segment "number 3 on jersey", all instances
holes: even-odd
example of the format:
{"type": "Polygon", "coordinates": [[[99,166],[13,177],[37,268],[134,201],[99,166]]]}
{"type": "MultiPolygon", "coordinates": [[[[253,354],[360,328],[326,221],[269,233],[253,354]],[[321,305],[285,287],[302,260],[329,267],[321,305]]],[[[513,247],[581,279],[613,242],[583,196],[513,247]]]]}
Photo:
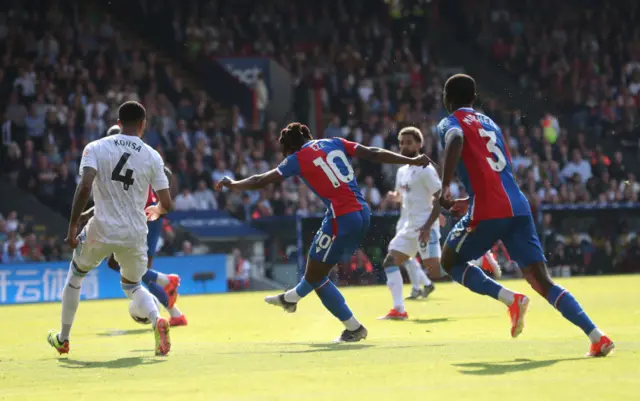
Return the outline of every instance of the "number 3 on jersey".
{"type": "Polygon", "coordinates": [[[354,171],[343,151],[337,150],[333,150],[326,155],[326,162],[321,156],[313,160],[313,164],[320,167],[331,182],[334,188],[340,188],[341,182],[348,183],[354,179],[354,171]],[[347,170],[347,175],[343,174],[339,167],[336,163],[336,159],[340,159],[347,170]]]}
{"type": "Polygon", "coordinates": [[[134,183],[133,174],[133,170],[128,168],[123,176],[122,171],[127,161],[131,155],[131,153],[125,152],[121,157],[111,174],[111,178],[113,181],[122,182],[124,190],[128,190],[130,186],[134,183]]]}
{"type": "Polygon", "coordinates": [[[496,142],[497,140],[495,132],[482,129],[477,130],[482,138],[489,138],[489,139],[486,145],[487,149],[491,154],[495,156],[496,160],[492,157],[487,157],[486,159],[493,170],[497,172],[501,172],[505,167],[507,163],[504,155],[501,149],[497,146],[496,142]]]}

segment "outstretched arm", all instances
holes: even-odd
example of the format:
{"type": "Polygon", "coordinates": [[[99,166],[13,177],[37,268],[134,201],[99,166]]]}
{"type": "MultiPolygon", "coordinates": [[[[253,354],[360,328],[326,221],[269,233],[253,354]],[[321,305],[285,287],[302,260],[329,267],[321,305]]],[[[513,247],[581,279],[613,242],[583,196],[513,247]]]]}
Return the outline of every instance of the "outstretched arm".
{"type": "Polygon", "coordinates": [[[265,187],[272,183],[279,183],[284,179],[277,169],[274,169],[265,173],[254,175],[245,179],[238,181],[233,180],[227,177],[225,177],[216,184],[216,190],[220,191],[224,186],[230,189],[245,190],[251,190],[260,189],[265,187]]]}
{"type": "Polygon", "coordinates": [[[367,147],[359,144],[355,149],[354,155],[355,157],[364,159],[378,163],[389,164],[405,164],[421,166],[426,166],[433,163],[429,157],[423,154],[413,158],[407,157],[391,151],[374,147],[367,147]]]}

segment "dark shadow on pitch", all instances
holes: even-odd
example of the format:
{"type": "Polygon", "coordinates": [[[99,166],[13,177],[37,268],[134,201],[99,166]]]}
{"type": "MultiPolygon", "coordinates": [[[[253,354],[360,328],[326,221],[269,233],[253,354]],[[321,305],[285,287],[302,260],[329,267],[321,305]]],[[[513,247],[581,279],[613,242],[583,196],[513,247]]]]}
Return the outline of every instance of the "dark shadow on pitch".
{"type": "Polygon", "coordinates": [[[334,343],[311,343],[306,345],[313,349],[295,350],[283,350],[278,353],[298,354],[324,352],[345,351],[349,351],[360,350],[375,347],[375,345],[369,344],[356,344],[334,343]]]}
{"type": "Polygon", "coordinates": [[[122,330],[118,330],[116,329],[103,332],[95,334],[98,336],[105,336],[109,337],[114,336],[118,336],[135,335],[147,333],[151,332],[150,328],[144,328],[142,329],[122,330]]]}
{"type": "Polygon", "coordinates": [[[517,358],[512,361],[494,362],[477,362],[454,364],[452,365],[461,368],[459,373],[470,375],[500,375],[508,373],[527,371],[541,368],[545,368],[560,362],[569,361],[586,360],[586,358],[570,358],[539,360],[534,360],[521,358],[517,358]]]}
{"type": "Polygon", "coordinates": [[[164,362],[166,360],[161,359],[138,357],[125,357],[107,361],[84,361],[67,358],[59,358],[59,367],[70,369],[86,369],[99,368],[114,369],[129,368],[144,365],[151,365],[164,362]]]}
{"type": "Polygon", "coordinates": [[[453,321],[453,319],[448,318],[444,318],[421,319],[414,319],[409,321],[411,321],[418,324],[433,324],[447,322],[453,321]]]}

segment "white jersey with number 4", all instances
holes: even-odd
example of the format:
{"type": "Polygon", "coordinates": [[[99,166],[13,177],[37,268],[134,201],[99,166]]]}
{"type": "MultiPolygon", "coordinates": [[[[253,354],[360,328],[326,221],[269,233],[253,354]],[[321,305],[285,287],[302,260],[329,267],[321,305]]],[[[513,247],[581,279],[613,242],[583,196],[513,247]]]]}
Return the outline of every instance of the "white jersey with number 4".
{"type": "Polygon", "coordinates": [[[95,205],[94,214],[91,223],[91,240],[107,244],[135,246],[145,245],[147,232],[147,219],[144,211],[149,193],[149,185],[156,191],[169,188],[168,180],[164,172],[164,163],[158,152],[146,144],[138,137],[120,134],[106,137],[89,143],[84,150],[80,166],[80,175],[86,166],[95,169],[97,174],[93,184],[93,196],[95,205]]]}

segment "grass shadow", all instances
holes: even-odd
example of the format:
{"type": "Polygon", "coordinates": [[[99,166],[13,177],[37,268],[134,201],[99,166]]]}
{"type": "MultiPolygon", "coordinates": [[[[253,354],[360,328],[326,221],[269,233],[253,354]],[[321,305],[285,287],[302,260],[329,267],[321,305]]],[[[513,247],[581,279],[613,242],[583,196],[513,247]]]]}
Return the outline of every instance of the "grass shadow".
{"type": "Polygon", "coordinates": [[[470,375],[500,375],[508,373],[527,371],[541,368],[545,368],[560,362],[569,361],[586,360],[586,358],[568,358],[541,360],[520,359],[522,358],[511,361],[493,362],[477,362],[454,364],[452,365],[461,368],[460,373],[470,375]]]}
{"type": "Polygon", "coordinates": [[[414,319],[409,321],[411,321],[418,324],[432,324],[453,321],[453,319],[447,318],[433,318],[431,319],[414,319]]]}
{"type": "Polygon", "coordinates": [[[296,354],[313,353],[322,352],[345,351],[361,350],[374,347],[376,345],[370,344],[355,344],[333,343],[311,343],[306,345],[312,349],[296,350],[283,350],[278,353],[296,354]]]}
{"type": "Polygon", "coordinates": [[[84,361],[67,358],[61,358],[58,360],[61,367],[69,369],[90,369],[97,368],[116,369],[129,368],[144,365],[151,365],[164,362],[167,360],[154,358],[136,357],[125,357],[107,361],[84,361]]]}
{"type": "Polygon", "coordinates": [[[99,333],[95,334],[98,336],[109,336],[107,337],[113,336],[136,335],[140,334],[149,333],[151,332],[150,328],[143,328],[143,329],[121,330],[114,329],[99,333]]]}

